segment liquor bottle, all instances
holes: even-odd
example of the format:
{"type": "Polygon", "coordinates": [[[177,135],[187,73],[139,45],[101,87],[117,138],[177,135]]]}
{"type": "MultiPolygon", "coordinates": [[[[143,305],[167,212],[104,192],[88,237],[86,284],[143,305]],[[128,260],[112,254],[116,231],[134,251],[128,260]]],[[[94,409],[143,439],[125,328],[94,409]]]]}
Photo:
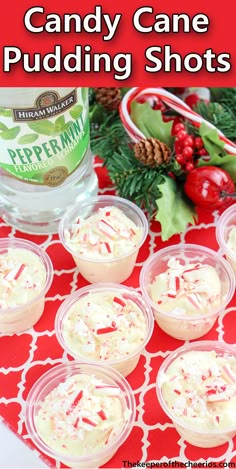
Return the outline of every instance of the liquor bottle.
{"type": "Polygon", "coordinates": [[[24,232],[39,234],[57,232],[59,222],[65,210],[72,204],[79,203],[86,198],[97,194],[98,186],[97,177],[93,167],[93,156],[90,151],[89,126],[88,88],[55,88],[0,88],[0,216],[9,224],[24,232]]]}

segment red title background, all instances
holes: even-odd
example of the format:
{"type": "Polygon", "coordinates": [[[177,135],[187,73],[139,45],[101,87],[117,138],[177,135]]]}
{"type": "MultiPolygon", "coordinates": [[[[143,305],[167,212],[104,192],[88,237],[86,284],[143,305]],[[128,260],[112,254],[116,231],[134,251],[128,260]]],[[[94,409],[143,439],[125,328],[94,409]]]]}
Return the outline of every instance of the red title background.
{"type": "Polygon", "coordinates": [[[29,0],[2,3],[0,18],[0,86],[87,86],[184,86],[236,86],[236,78],[235,3],[231,0],[227,0],[223,3],[210,0],[200,0],[196,1],[186,0],[162,0],[158,1],[150,0],[118,0],[86,1],[68,0],[64,2],[55,2],[48,0],[40,0],[36,3],[29,0]],[[29,53],[32,58],[34,53],[39,52],[42,56],[53,51],[55,44],[62,46],[62,56],[74,52],[75,45],[90,45],[93,52],[106,52],[113,56],[120,52],[132,54],[132,74],[127,80],[114,80],[114,69],[110,73],[100,72],[76,72],[70,73],[65,71],[49,73],[44,71],[28,73],[23,70],[22,62],[14,66],[10,72],[3,72],[3,46],[14,46],[20,48],[23,53],[29,53]],[[66,13],[79,13],[82,18],[89,13],[93,13],[95,5],[102,5],[102,13],[109,13],[113,19],[115,13],[121,13],[122,17],[115,35],[111,41],[103,41],[102,35],[108,31],[103,21],[103,33],[47,33],[33,34],[26,30],[23,20],[25,12],[33,6],[41,6],[45,8],[45,15],[38,15],[39,24],[44,24],[46,15],[52,13],[56,13],[61,16],[66,13]],[[215,54],[226,53],[231,54],[231,71],[224,73],[209,73],[204,69],[195,73],[185,71],[168,73],[163,71],[153,73],[145,72],[145,65],[151,65],[145,57],[145,49],[151,46],[163,46],[170,43],[173,52],[177,52],[183,57],[188,54],[195,52],[202,56],[205,50],[211,48],[215,54]],[[142,6],[153,6],[153,15],[146,15],[147,25],[155,24],[155,14],[164,13],[170,15],[174,13],[186,13],[191,17],[199,13],[206,14],[210,20],[208,32],[200,34],[193,31],[189,33],[158,33],[154,32],[145,34],[135,31],[132,22],[132,18],[135,11],[142,6]]]}

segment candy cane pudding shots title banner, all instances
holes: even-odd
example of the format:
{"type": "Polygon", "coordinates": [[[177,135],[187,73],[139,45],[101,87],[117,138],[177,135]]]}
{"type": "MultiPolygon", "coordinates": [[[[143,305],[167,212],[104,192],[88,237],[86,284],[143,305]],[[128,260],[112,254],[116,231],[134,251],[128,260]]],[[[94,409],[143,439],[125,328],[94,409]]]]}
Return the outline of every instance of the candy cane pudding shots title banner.
{"type": "Polygon", "coordinates": [[[1,86],[34,85],[36,76],[41,85],[55,84],[68,86],[72,84],[90,86],[127,86],[141,84],[153,84],[156,80],[164,86],[197,84],[199,86],[202,78],[204,84],[215,85],[234,85],[234,54],[233,25],[230,13],[223,10],[222,4],[220,13],[210,2],[190,2],[186,0],[174,1],[151,1],[144,4],[139,0],[130,2],[118,1],[111,2],[105,0],[99,4],[92,2],[75,2],[70,0],[63,6],[57,3],[46,1],[33,5],[23,1],[14,11],[12,34],[2,34],[2,57],[1,86]]]}

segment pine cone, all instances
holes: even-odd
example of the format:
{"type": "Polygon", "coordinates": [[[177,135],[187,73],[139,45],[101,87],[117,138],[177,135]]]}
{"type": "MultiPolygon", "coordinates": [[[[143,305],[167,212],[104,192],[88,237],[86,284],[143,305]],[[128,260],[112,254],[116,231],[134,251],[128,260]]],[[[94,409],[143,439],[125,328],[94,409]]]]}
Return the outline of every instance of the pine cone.
{"type": "Polygon", "coordinates": [[[102,87],[98,87],[100,88],[94,88],[95,94],[95,95],[97,102],[103,105],[105,109],[110,110],[114,110],[118,108],[122,98],[121,92],[120,88],[112,87],[108,88],[102,87]]]}
{"type": "Polygon", "coordinates": [[[143,164],[152,167],[158,166],[163,164],[167,164],[171,158],[171,151],[169,147],[164,143],[155,138],[151,137],[150,138],[144,139],[138,142],[134,146],[134,153],[136,158],[143,164]]]}

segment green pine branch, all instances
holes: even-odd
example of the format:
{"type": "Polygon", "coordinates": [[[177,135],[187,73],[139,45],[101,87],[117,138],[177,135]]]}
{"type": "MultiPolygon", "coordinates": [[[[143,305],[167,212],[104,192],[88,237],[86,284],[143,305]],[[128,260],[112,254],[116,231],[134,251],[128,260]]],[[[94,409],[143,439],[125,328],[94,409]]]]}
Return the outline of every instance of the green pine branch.
{"type": "Polygon", "coordinates": [[[226,109],[230,110],[233,114],[235,119],[236,119],[236,88],[210,88],[212,99],[212,100],[217,102],[223,106],[226,109]]]}
{"type": "Polygon", "coordinates": [[[108,171],[111,180],[115,186],[117,192],[120,196],[131,200],[151,214],[157,209],[157,201],[162,195],[158,186],[165,181],[164,175],[171,171],[178,175],[179,167],[173,159],[168,165],[164,164],[153,168],[144,165],[135,158],[133,146],[124,128],[119,116],[118,110],[114,111],[107,110],[94,99],[94,92],[90,92],[90,122],[91,148],[93,152],[101,157],[108,171]]]}
{"type": "Polygon", "coordinates": [[[157,208],[156,201],[162,195],[158,187],[160,184],[164,183],[163,173],[167,169],[160,166],[154,168],[150,168],[142,164],[136,159],[132,148],[127,146],[125,150],[121,148],[111,156],[107,162],[107,166],[110,177],[113,183],[115,184],[117,192],[120,196],[134,201],[137,205],[146,210],[151,214],[157,208]]]}
{"type": "Polygon", "coordinates": [[[90,112],[93,115],[90,117],[91,127],[90,125],[91,144],[91,148],[93,153],[99,155],[104,161],[105,166],[112,154],[120,149],[125,148],[130,142],[129,138],[124,128],[119,116],[118,111],[106,111],[101,105],[97,105],[92,108],[90,112]]]}
{"type": "MultiPolygon", "coordinates": [[[[211,102],[208,104],[203,101],[201,101],[194,107],[194,111],[201,115],[204,119],[211,123],[216,127],[223,132],[225,136],[231,140],[236,141],[236,134],[235,117],[233,113],[230,108],[227,108],[221,104],[217,102],[211,102]]],[[[188,131],[192,134],[199,135],[199,131],[197,127],[195,127],[190,121],[187,124],[188,131]]]]}

